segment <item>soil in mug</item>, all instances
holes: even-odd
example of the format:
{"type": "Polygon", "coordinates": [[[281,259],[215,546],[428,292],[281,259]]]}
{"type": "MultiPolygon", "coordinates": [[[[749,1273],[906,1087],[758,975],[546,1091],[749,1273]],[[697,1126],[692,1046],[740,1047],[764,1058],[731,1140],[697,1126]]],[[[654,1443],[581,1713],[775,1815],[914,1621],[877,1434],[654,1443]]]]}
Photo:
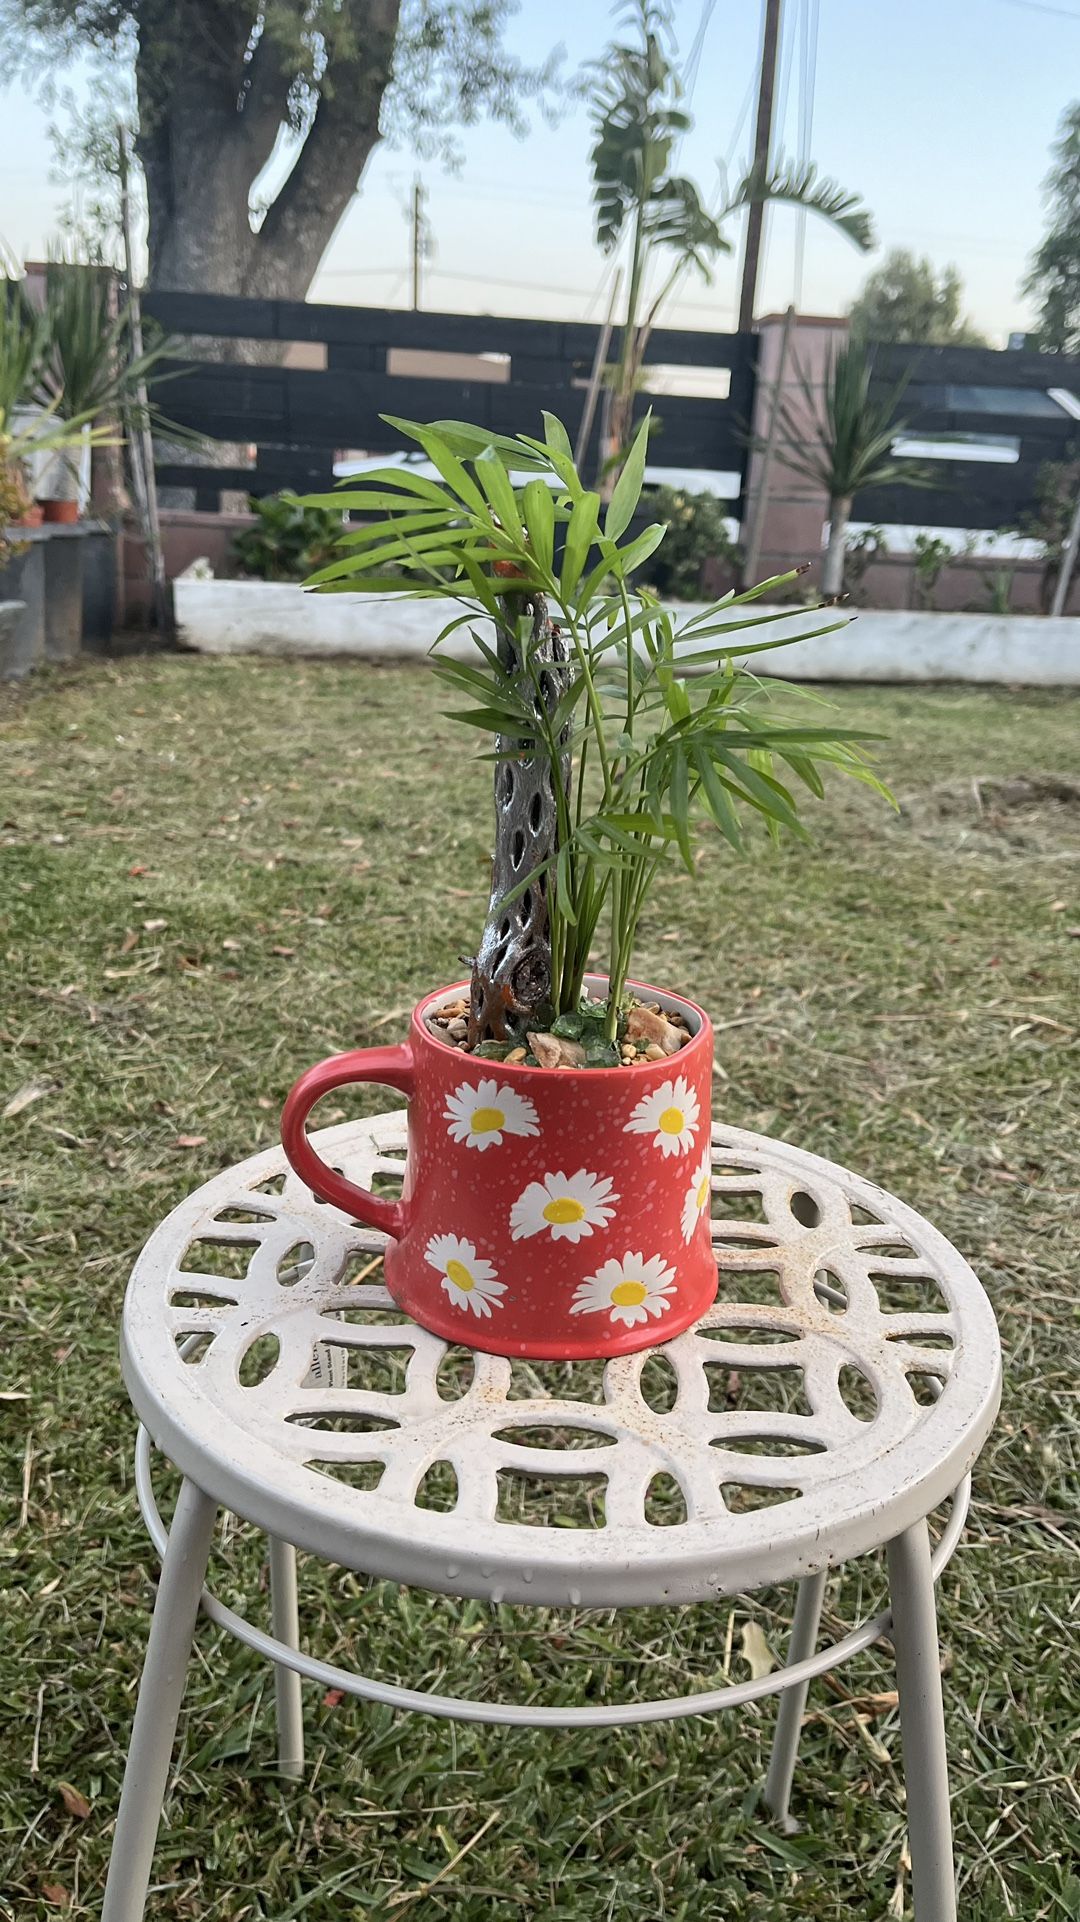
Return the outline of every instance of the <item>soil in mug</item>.
{"type": "Polygon", "coordinates": [[[620,1011],[616,1041],[609,1041],[604,1033],[608,1004],[584,997],[578,1010],[545,1020],[538,1014],[536,1027],[528,1031],[525,1043],[486,1041],[473,1045],[469,1039],[469,1003],[464,995],[428,1012],[424,1019],[429,1030],[440,1041],[478,1058],[538,1068],[610,1068],[645,1061],[656,1061],[675,1054],[693,1038],[679,1012],[663,1010],[658,1004],[631,999],[620,1011]]]}

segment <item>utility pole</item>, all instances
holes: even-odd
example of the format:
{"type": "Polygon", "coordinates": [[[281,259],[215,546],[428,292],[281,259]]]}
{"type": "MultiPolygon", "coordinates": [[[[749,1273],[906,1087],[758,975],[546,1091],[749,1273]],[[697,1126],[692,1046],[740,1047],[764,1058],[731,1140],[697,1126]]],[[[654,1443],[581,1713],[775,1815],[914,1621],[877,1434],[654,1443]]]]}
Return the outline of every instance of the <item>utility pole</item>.
{"type": "Polygon", "coordinates": [[[421,178],[418,174],[414,179],[412,196],[411,219],[411,305],[414,312],[420,309],[421,279],[421,263],[423,251],[424,227],[423,205],[425,194],[421,178]]]}
{"type": "MultiPolygon", "coordinates": [[[[753,172],[763,177],[767,172],[770,158],[774,95],[777,71],[782,0],[766,0],[754,143],[753,172]]],[[[756,298],[764,218],[764,202],[756,199],[749,203],[737,330],[746,333],[752,328],[756,298]]]]}

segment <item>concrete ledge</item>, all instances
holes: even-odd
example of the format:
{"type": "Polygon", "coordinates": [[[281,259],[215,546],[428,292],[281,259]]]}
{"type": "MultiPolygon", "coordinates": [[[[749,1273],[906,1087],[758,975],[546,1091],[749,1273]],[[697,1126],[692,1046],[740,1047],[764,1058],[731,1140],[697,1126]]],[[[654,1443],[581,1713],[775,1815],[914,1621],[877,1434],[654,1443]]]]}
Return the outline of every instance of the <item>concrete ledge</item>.
{"type": "MultiPolygon", "coordinates": [[[[827,620],[828,613],[794,609],[770,631],[778,638],[790,635],[792,643],[753,659],[761,671],[797,680],[889,682],[949,681],[1036,686],[1080,686],[1080,619],[864,610],[837,633],[797,644],[797,635],[827,620]]],[[[178,636],[185,646],[205,653],[403,660],[425,656],[453,613],[453,603],[344,594],[316,595],[290,584],[179,577],[173,582],[178,636]]],[[[457,631],[442,651],[454,658],[473,659],[476,651],[465,628],[457,631]]],[[[679,603],[672,610],[680,624],[702,610],[698,604],[679,603]]],[[[749,631],[747,642],[770,638],[768,627],[749,631]]],[[[748,614],[780,611],[758,604],[748,614]]]]}

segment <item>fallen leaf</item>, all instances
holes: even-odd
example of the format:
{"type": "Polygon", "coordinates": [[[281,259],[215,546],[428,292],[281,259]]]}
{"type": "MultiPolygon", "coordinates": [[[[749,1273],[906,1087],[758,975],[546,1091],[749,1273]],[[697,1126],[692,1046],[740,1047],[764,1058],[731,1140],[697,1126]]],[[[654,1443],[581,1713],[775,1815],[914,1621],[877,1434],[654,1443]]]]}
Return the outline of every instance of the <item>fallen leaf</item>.
{"type": "Polygon", "coordinates": [[[750,1670],[751,1679],[756,1680],[768,1675],[777,1667],[777,1661],[760,1626],[755,1622],[746,1622],[741,1628],[742,1655],[750,1670]]]}
{"type": "Polygon", "coordinates": [[[129,868],[128,872],[129,878],[144,876],[152,872],[148,867],[142,864],[135,864],[129,868]]]}
{"type": "Polygon", "coordinates": [[[273,1109],[276,1104],[269,1098],[264,1096],[256,1097],[256,1104],[261,1110],[268,1111],[273,1109]]]}
{"type": "Polygon", "coordinates": [[[291,957],[295,955],[296,951],[294,947],[279,945],[274,945],[271,949],[271,953],[278,956],[287,957],[291,957]]]}
{"type": "Polygon", "coordinates": [[[118,953],[126,955],[132,952],[138,944],[140,936],[137,930],[127,929],[118,953]]]}
{"type": "Polygon", "coordinates": [[[1060,899],[1051,902],[1049,912],[1054,913],[1065,911],[1067,904],[1065,901],[1060,899]]]}
{"type": "Polygon", "coordinates": [[[24,1391],[9,1390],[7,1391],[0,1391],[0,1402],[9,1402],[29,1400],[30,1396],[28,1391],[24,1391]]]}
{"type": "Polygon", "coordinates": [[[183,1149],[194,1149],[206,1145],[208,1138],[200,1135],[178,1135],[171,1144],[176,1148],[183,1149]]]}
{"type": "Polygon", "coordinates": [[[1066,937],[1076,938],[1080,938],[1080,926],[1071,926],[1065,929],[1066,937]]]}
{"type": "Polygon", "coordinates": [[[55,1091],[54,1084],[44,1080],[31,1080],[24,1084],[8,1101],[0,1113],[0,1119],[10,1119],[21,1113],[33,1103],[55,1091]]]}
{"type": "Polygon", "coordinates": [[[344,1697],[344,1691],[337,1689],[330,1689],[325,1694],[323,1700],[323,1706],[330,1708],[334,1708],[340,1705],[344,1697]]]}
{"type": "Polygon", "coordinates": [[[42,1884],[42,1897],[51,1905],[61,1907],[67,1907],[70,1901],[69,1891],[62,1885],[50,1882],[42,1884]]]}
{"type": "Polygon", "coordinates": [[[61,1780],[57,1785],[58,1791],[67,1812],[80,1820],[87,1820],[91,1813],[91,1805],[85,1796],[71,1784],[61,1780]]]}
{"type": "Polygon", "coordinates": [[[168,925],[167,920],[159,918],[144,920],[142,925],[145,931],[151,933],[158,932],[166,929],[168,925]]]}
{"type": "Polygon", "coordinates": [[[242,943],[240,941],[230,937],[223,940],[221,944],[223,949],[231,951],[240,951],[242,947],[242,943]]]}

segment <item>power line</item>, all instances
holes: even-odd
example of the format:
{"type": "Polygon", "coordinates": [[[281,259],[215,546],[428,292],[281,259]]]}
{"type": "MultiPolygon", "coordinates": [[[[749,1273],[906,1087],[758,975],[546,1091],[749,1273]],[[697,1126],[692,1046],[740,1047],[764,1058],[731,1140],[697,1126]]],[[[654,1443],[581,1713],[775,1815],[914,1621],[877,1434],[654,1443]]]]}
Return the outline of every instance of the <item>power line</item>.
{"type": "MultiPolygon", "coordinates": [[[[804,168],[811,161],[820,21],[820,0],[802,0],[801,26],[802,30],[802,66],[800,90],[799,161],[804,168]]],[[[797,312],[802,302],[808,210],[801,208],[797,218],[792,303],[797,312]]]]}

